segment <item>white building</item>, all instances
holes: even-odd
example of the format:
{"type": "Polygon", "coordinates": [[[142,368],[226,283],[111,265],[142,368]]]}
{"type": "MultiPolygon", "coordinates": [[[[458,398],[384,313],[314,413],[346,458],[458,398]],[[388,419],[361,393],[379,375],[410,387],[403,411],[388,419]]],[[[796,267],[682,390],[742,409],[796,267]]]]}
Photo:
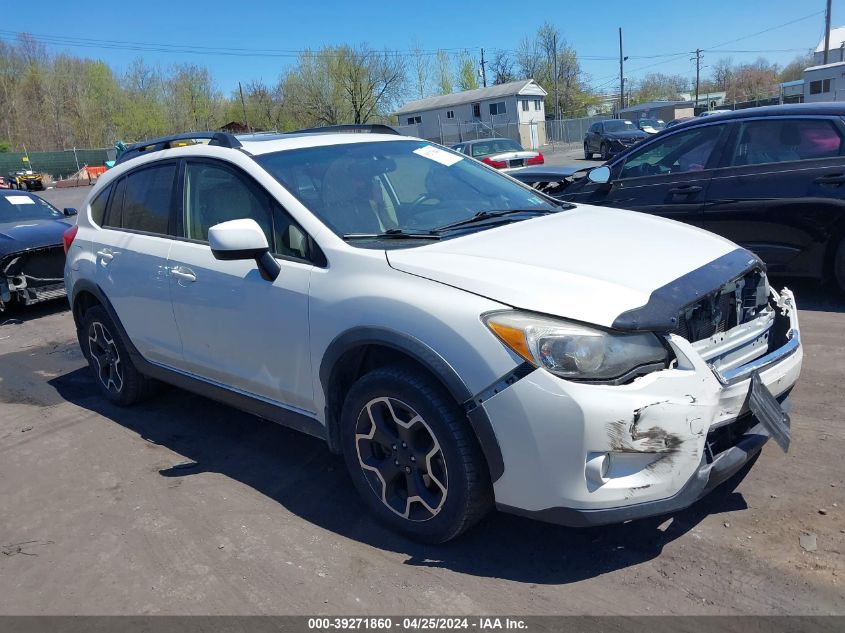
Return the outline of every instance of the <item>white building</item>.
{"type": "MultiPolygon", "coordinates": [[[[830,30],[830,36],[828,54],[828,63],[842,62],[845,61],[845,26],[835,28],[830,30]]],[[[814,52],[814,65],[820,65],[824,64],[824,56],[825,40],[823,36],[814,52]]]]}
{"type": "Polygon", "coordinates": [[[814,66],[804,70],[804,102],[845,101],[845,62],[836,62],[823,65],[814,66]]]}
{"type": "Polygon", "coordinates": [[[443,143],[458,142],[483,135],[507,136],[519,141],[524,147],[534,149],[545,143],[545,122],[544,98],[548,93],[532,79],[518,81],[408,102],[395,112],[400,127],[413,126],[408,132],[423,138],[438,140],[443,143]]]}

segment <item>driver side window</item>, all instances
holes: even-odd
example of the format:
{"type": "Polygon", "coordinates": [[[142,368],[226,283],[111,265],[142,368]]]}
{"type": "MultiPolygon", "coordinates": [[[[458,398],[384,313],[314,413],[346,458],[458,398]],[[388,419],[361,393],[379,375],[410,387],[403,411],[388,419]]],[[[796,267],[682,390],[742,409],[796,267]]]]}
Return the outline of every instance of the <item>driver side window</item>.
{"type": "Polygon", "coordinates": [[[651,144],[639,151],[633,152],[624,163],[619,179],[700,171],[707,168],[725,125],[709,125],[673,134],[651,144]]]}

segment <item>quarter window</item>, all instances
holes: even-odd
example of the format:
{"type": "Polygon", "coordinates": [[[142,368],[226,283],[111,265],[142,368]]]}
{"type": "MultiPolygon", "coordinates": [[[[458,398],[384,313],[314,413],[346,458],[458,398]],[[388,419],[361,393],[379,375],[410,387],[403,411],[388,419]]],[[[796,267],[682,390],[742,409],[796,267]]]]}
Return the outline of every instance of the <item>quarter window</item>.
{"type": "Polygon", "coordinates": [[[112,185],[110,185],[104,189],[90,205],[92,222],[102,227],[109,195],[112,189],[112,185]]]}
{"type": "Polygon", "coordinates": [[[132,172],[118,182],[107,213],[107,217],[103,220],[105,226],[162,235],[168,234],[177,166],[175,161],[146,168],[132,172]]]}
{"type": "Polygon", "coordinates": [[[668,136],[632,153],[627,159],[621,172],[620,178],[627,178],[701,171],[707,168],[717,142],[724,129],[724,125],[709,125],[668,136]]]}
{"type": "Polygon", "coordinates": [[[830,120],[820,119],[787,119],[755,120],[741,125],[732,159],[732,165],[748,165],[836,157],[844,155],[842,137],[830,120]]]}

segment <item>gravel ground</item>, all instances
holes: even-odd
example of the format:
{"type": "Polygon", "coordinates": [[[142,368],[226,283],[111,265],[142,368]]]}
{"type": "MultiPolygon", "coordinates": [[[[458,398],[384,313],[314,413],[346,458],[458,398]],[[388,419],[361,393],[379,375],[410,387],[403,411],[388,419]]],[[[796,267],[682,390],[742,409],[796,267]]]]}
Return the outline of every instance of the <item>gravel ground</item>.
{"type": "MultiPolygon", "coordinates": [[[[391,534],[372,520],[359,501],[341,463],[319,441],[174,388],[151,401],[125,410],[110,405],[100,397],[78,349],[70,315],[61,300],[0,317],[0,614],[845,614],[845,495],[845,428],[842,423],[841,386],[845,380],[845,302],[838,293],[808,283],[796,285],[805,349],[804,371],[792,399],[793,443],[787,455],[770,442],[755,465],[694,506],[671,517],[577,531],[498,513],[458,540],[440,547],[423,547],[391,534]]],[[[44,196],[60,206],[79,206],[88,188],[47,191],[44,196]]]]}

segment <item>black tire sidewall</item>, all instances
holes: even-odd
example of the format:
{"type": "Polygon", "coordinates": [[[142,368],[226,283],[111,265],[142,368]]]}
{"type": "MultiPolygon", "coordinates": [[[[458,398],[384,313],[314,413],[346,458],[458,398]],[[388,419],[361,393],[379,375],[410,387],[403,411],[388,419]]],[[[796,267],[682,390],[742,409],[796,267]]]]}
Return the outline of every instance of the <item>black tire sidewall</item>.
{"type": "MultiPolygon", "coordinates": [[[[416,376],[408,370],[393,368],[382,368],[365,375],[349,390],[341,416],[341,438],[344,458],[355,487],[370,510],[383,522],[412,539],[430,543],[440,543],[450,539],[463,531],[468,507],[474,502],[470,497],[469,475],[465,467],[465,458],[458,447],[460,443],[477,440],[466,433],[473,433],[458,406],[440,386],[426,377],[416,376]],[[429,426],[440,445],[447,470],[447,496],[444,506],[437,515],[425,521],[415,522],[400,517],[385,506],[371,487],[358,461],[354,436],[358,416],[365,404],[376,397],[391,397],[403,402],[415,410],[429,426]]],[[[487,472],[486,464],[475,463],[474,468],[487,472]]]]}
{"type": "Polygon", "coordinates": [[[140,399],[143,389],[145,378],[135,367],[124,344],[120,334],[112,320],[104,308],[100,306],[95,306],[88,309],[84,314],[78,334],[80,346],[91,370],[94,379],[102,395],[115,404],[123,406],[130,404],[140,399]],[[97,368],[94,361],[91,357],[88,340],[88,334],[91,327],[96,322],[101,323],[112,338],[119,355],[121,364],[123,383],[121,391],[116,393],[107,389],[102,383],[97,374],[97,368]]]}
{"type": "Polygon", "coordinates": [[[833,266],[834,279],[841,291],[845,292],[845,237],[840,242],[834,257],[833,266]]]}

